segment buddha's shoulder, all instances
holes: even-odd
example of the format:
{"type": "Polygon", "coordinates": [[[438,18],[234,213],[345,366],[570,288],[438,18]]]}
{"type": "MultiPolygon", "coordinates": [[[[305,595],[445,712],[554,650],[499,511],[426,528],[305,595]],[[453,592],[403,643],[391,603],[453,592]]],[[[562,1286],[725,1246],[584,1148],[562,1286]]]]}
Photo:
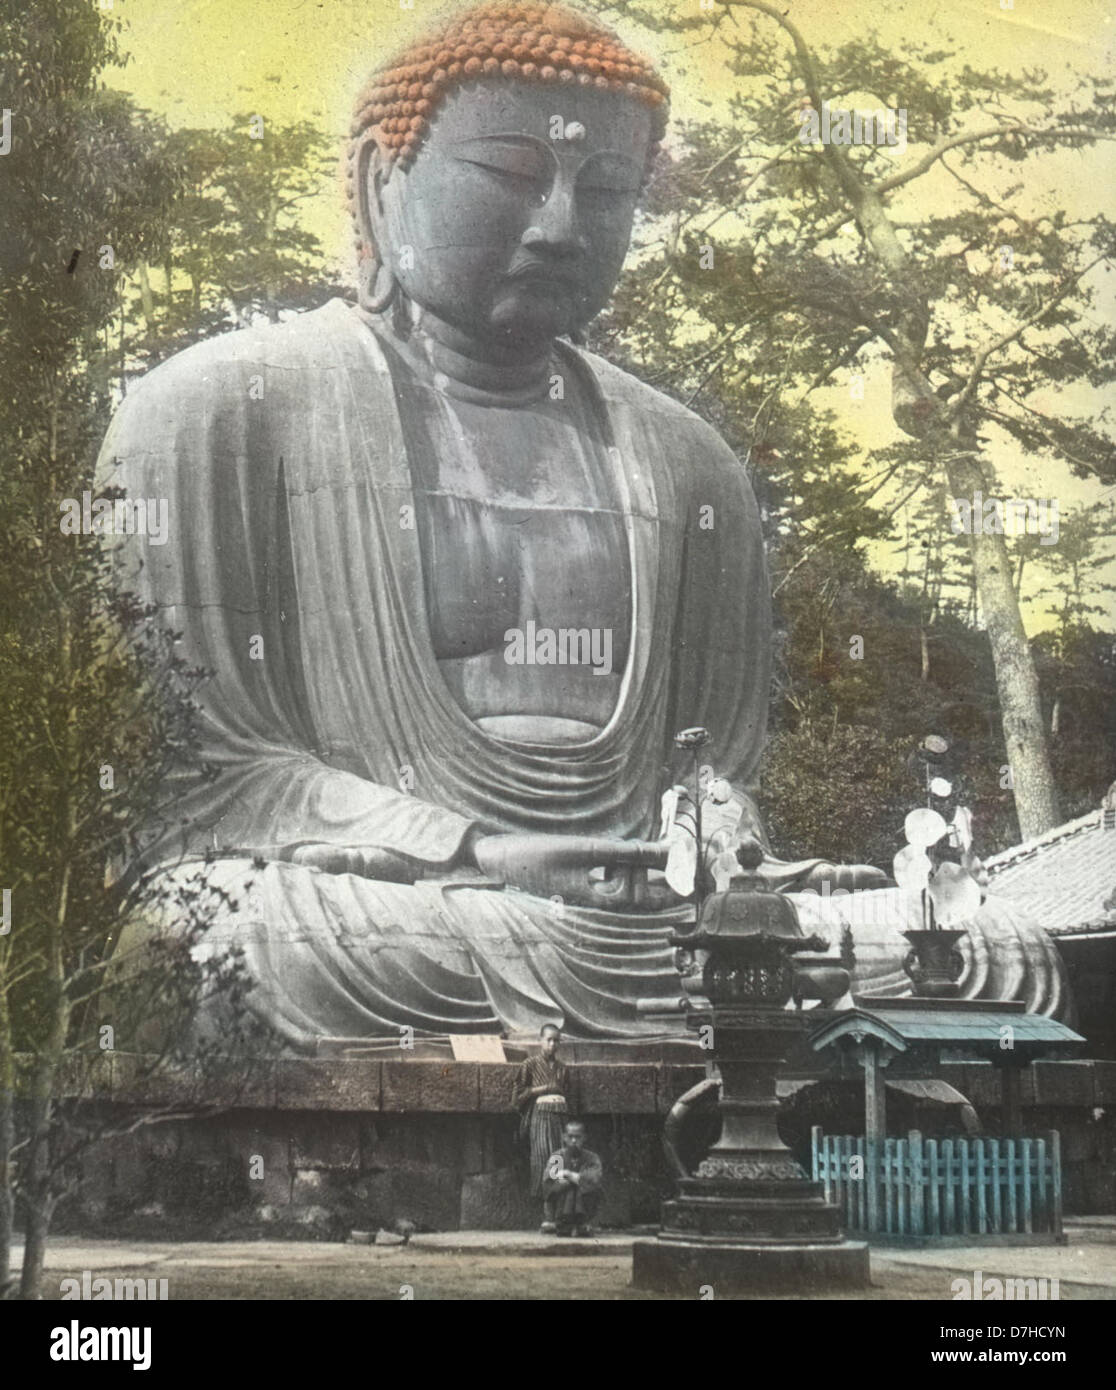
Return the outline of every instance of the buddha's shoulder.
{"type": "Polygon", "coordinates": [[[594,376],[606,401],[621,403],[637,410],[645,417],[655,417],[670,424],[672,434],[684,436],[690,447],[714,464],[739,465],[736,455],[715,428],[695,412],[670,396],[650,386],[632,373],[585,349],[572,349],[594,376]]]}
{"type": "Polygon", "coordinates": [[[317,309],[298,314],[282,322],[248,327],[218,334],[181,351],[149,371],[130,388],[129,396],[150,405],[170,398],[196,401],[201,396],[210,406],[224,396],[233,398],[253,389],[252,377],[258,377],[260,393],[302,383],[307,373],[337,369],[359,360],[361,340],[368,334],[349,305],[336,298],[317,309]]]}

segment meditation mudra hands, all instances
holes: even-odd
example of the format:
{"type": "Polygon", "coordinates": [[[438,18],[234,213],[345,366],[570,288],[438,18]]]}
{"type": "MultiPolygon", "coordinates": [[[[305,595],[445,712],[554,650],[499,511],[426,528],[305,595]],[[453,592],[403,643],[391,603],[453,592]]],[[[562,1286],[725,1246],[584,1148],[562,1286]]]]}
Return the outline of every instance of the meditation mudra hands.
{"type": "Polygon", "coordinates": [[[669,849],[666,841],[624,840],[598,836],[531,834],[477,834],[467,840],[463,851],[484,874],[520,890],[582,906],[660,909],[682,900],[661,880],[669,849]]]}
{"type": "MultiPolygon", "coordinates": [[[[669,881],[664,872],[679,835],[672,830],[656,840],[624,840],[596,837],[521,834],[488,836],[473,831],[462,850],[482,872],[517,889],[583,906],[659,910],[691,899],[693,878],[669,881]]],[[[721,829],[707,840],[703,834],[704,890],[725,890],[733,872],[746,869],[764,889],[822,892],[827,883],[831,890],[862,891],[891,885],[886,873],[870,865],[840,865],[819,859],[788,862],[772,858],[747,827],[721,829]]]]}
{"type": "MultiPolygon", "coordinates": [[[[516,889],[587,906],[657,908],[681,900],[662,883],[647,883],[639,870],[664,866],[669,846],[662,842],[526,833],[488,835],[476,829],[469,833],[456,860],[445,869],[473,868],[516,889]]],[[[430,865],[375,846],[338,846],[314,843],[287,848],[280,857],[283,861],[333,874],[349,874],[387,882],[411,883],[431,873],[430,865]]]]}
{"type": "MultiPolygon", "coordinates": [[[[474,869],[507,887],[572,905],[617,910],[662,910],[689,900],[691,893],[676,877],[672,887],[664,871],[679,839],[676,801],[674,827],[657,840],[535,833],[488,834],[476,827],[467,834],[456,860],[443,869],[474,869]]],[[[832,889],[852,890],[883,887],[891,882],[882,871],[865,865],[838,865],[815,859],[787,863],[770,857],[750,832],[721,829],[704,838],[706,890],[727,888],[729,870],[738,865],[748,869],[765,888],[821,892],[827,882],[832,889]]],[[[332,874],[349,874],[385,882],[412,883],[430,874],[432,866],[379,847],[311,844],[288,848],[281,856],[282,860],[332,874]]]]}

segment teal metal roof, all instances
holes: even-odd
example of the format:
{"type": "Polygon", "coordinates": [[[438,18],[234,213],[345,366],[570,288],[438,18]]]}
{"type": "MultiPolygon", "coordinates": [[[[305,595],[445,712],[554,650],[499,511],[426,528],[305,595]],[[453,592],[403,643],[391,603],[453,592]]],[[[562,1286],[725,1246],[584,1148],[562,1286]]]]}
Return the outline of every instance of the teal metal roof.
{"type": "Polygon", "coordinates": [[[844,1038],[850,1038],[857,1042],[873,1037],[900,1053],[915,1045],[972,1048],[1007,1061],[1003,1053],[1023,1046],[1028,1053],[1052,1051],[1060,1053],[1085,1041],[1082,1037],[1062,1023],[1043,1015],[998,1010],[992,1005],[986,1010],[969,1008],[954,1010],[938,1007],[914,1008],[908,1006],[904,1008],[871,1010],[859,1007],[832,1016],[810,1038],[811,1048],[820,1051],[844,1038]],[[1011,1027],[1012,1049],[1001,1047],[1004,1027],[1011,1027]]]}

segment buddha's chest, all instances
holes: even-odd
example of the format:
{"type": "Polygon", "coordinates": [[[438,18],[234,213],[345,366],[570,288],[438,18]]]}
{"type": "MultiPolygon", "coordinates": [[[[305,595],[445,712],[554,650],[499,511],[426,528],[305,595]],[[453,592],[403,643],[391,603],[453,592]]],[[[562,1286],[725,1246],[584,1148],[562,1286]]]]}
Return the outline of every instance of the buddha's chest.
{"type": "Polygon", "coordinates": [[[620,519],[585,508],[538,507],[527,501],[493,503],[416,491],[416,516],[423,558],[426,604],[436,656],[456,659],[505,648],[509,632],[533,622],[538,628],[608,630],[626,652],[630,597],[627,581],[628,561],[624,528],[620,519]]]}
{"type": "Polygon", "coordinates": [[[412,436],[410,455],[427,612],[435,653],[440,659],[457,660],[506,650],[509,632],[574,630],[607,631],[617,665],[627,657],[631,598],[627,531],[615,499],[616,480],[610,476],[607,453],[591,436],[549,413],[479,408],[458,403],[429,413],[412,436]]]}

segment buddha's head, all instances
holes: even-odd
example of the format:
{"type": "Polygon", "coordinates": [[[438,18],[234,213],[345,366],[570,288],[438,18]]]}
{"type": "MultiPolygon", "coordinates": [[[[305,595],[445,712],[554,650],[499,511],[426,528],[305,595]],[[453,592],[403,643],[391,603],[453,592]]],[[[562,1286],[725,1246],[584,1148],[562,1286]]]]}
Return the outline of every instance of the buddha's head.
{"type": "Polygon", "coordinates": [[[629,52],[614,35],[571,9],[542,3],[496,3],[466,11],[376,72],[358,106],[349,158],[349,185],[361,263],[361,303],[377,312],[402,296],[469,336],[506,353],[537,349],[561,334],[575,333],[604,307],[620,274],[640,190],[665,129],[667,88],[646,61],[629,52]]]}

